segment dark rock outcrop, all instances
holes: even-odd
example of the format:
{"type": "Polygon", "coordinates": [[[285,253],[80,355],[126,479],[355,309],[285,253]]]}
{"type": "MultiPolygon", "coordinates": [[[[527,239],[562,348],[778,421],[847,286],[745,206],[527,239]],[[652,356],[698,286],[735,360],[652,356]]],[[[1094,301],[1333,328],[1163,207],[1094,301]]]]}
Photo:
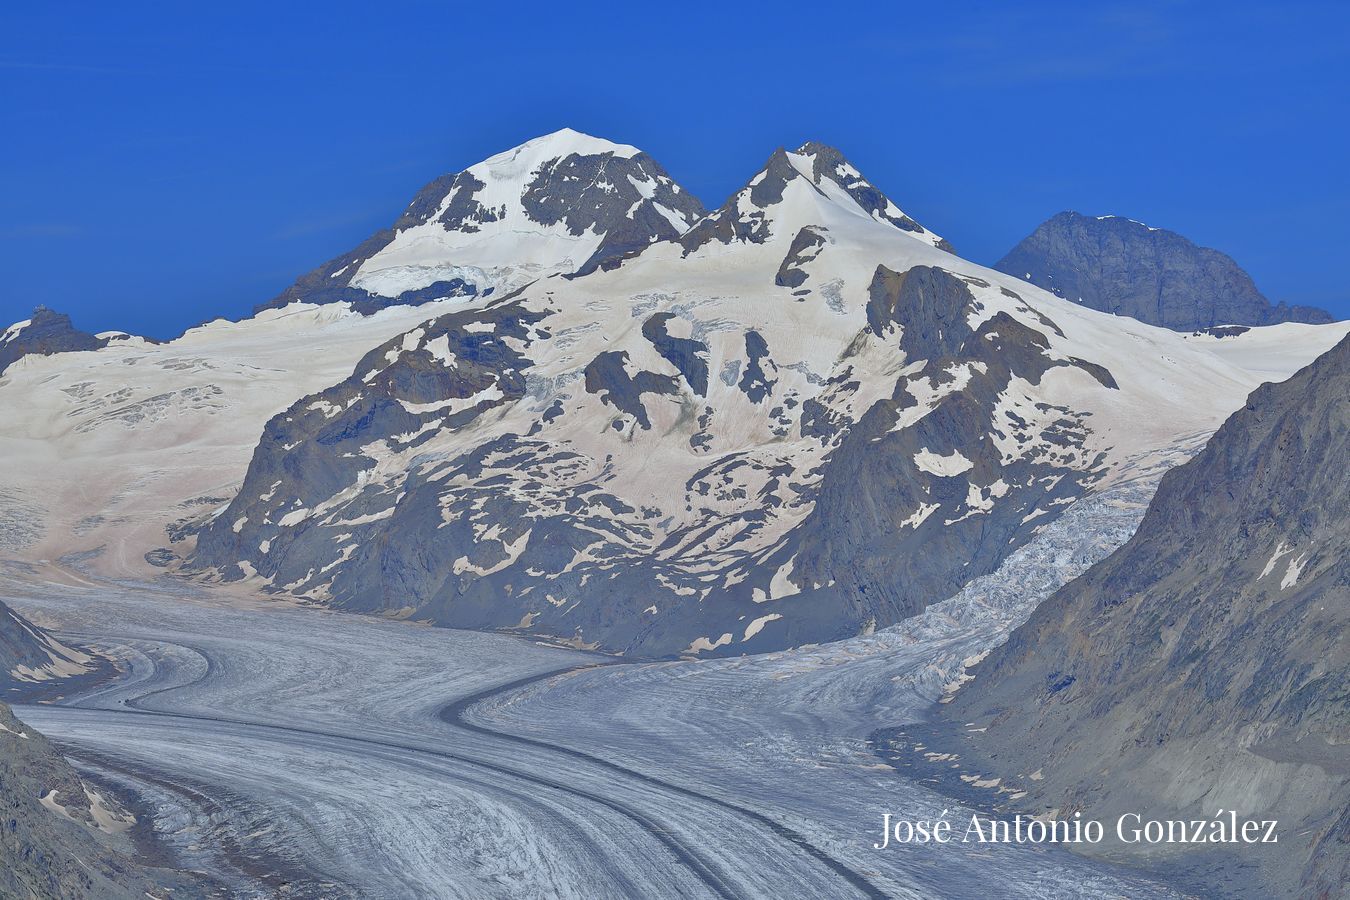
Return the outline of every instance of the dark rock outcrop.
{"type": "Polygon", "coordinates": [[[65,900],[124,900],[165,896],[200,897],[215,896],[210,886],[178,872],[141,865],[126,831],[135,819],[110,793],[86,783],[43,735],[17,719],[8,705],[0,702],[0,865],[0,896],[11,898],[61,898],[65,900]]]}
{"type": "Polygon", "coordinates": [[[1124,547],[1055,594],[970,674],[975,677],[938,713],[938,725],[957,736],[964,765],[986,777],[1001,776],[1005,788],[1028,792],[1027,805],[1111,821],[1128,812],[1158,819],[1212,817],[1220,810],[1235,810],[1242,819],[1279,820],[1278,845],[1107,848],[1119,857],[1159,868],[1204,873],[1194,888],[1230,896],[1339,897],[1350,877],[1350,681],[1350,398],[1350,337],[1284,383],[1263,385],[1222,427],[1199,456],[1166,475],[1137,533],[1124,547]],[[1187,851],[1180,865],[1161,854],[1187,851]]]}
{"type": "Polygon", "coordinates": [[[19,323],[0,333],[0,373],[22,357],[30,355],[51,355],[56,353],[99,349],[107,345],[109,339],[75,329],[68,315],[51,310],[39,305],[34,311],[30,320],[24,323],[19,323]]]}
{"type": "Polygon", "coordinates": [[[1329,313],[1312,307],[1272,305],[1235,261],[1219,251],[1198,246],[1178,234],[1117,216],[1093,217],[1066,210],[1047,220],[992,267],[1083,305],[1184,332],[1226,325],[1266,325],[1284,322],[1326,323],[1333,320],[1329,313]]]}

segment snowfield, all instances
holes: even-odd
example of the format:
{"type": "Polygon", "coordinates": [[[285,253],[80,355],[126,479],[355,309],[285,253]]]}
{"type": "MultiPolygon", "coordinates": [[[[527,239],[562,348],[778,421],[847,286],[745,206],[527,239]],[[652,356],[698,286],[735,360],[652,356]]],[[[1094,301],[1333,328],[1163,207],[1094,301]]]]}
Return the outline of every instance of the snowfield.
{"type": "Polygon", "coordinates": [[[0,473],[0,495],[29,509],[23,520],[39,531],[17,537],[22,523],[15,522],[6,548],[32,560],[52,559],[102,548],[95,566],[110,574],[148,573],[144,553],[168,544],[166,528],[175,522],[215,510],[234,496],[266,420],[299,398],[344,377],[370,347],[459,302],[451,300],[416,308],[396,307],[363,317],[342,304],[323,307],[299,304],[238,322],[218,320],[193,329],[174,341],[158,345],[137,337],[112,343],[98,351],[23,357],[0,377],[0,403],[7,419],[0,446],[6,465],[0,473]]]}

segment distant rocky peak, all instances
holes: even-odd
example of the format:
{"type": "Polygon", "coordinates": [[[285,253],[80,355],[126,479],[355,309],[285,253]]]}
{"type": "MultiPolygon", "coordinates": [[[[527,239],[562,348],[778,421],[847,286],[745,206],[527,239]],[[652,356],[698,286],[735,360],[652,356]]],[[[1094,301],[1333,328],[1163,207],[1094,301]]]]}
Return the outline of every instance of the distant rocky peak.
{"type": "Polygon", "coordinates": [[[735,242],[762,243],[777,238],[791,239],[803,229],[821,224],[821,207],[832,206],[894,228],[950,252],[950,244],[912,219],[860,173],[837,149],[815,142],[807,142],[795,151],[777,149],[755,176],[720,208],[700,221],[680,241],[687,254],[713,241],[728,244],[735,242]],[[810,193],[791,198],[794,183],[810,193]]]}
{"type": "Polygon", "coordinates": [[[1180,331],[1199,331],[1219,326],[1278,324],[1282,322],[1326,323],[1333,320],[1328,312],[1310,307],[1270,303],[1236,261],[1220,251],[1197,245],[1180,234],[1117,215],[1092,216],[1066,210],[1048,219],[993,266],[1081,305],[1180,331]]]}
{"type": "Polygon", "coordinates": [[[30,355],[49,355],[60,352],[100,349],[108,343],[109,336],[97,335],[75,329],[68,315],[39,305],[28,320],[15,323],[0,333],[0,373],[22,357],[30,355]]]}

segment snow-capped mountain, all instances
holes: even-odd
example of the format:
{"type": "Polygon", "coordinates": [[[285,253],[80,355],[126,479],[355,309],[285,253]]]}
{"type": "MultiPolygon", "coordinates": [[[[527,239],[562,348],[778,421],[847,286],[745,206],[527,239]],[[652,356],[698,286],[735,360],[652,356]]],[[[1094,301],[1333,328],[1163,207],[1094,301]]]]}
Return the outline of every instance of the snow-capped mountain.
{"type": "Polygon", "coordinates": [[[1271,303],[1236,262],[1222,252],[1197,245],[1177,233],[1118,216],[1088,216],[1066,210],[1043,223],[993,267],[1036,284],[1060,296],[1086,306],[1181,331],[1194,331],[1218,326],[1279,324],[1284,322],[1325,323],[1332,321],[1330,314],[1317,308],[1271,303]]]}
{"type": "MultiPolygon", "coordinates": [[[[375,347],[344,379],[295,403],[268,422],[239,493],[179,547],[193,569],[342,608],[413,617],[461,627],[508,629],[636,655],[752,652],[846,636],[908,616],[990,570],[1069,504],[1153,452],[1210,433],[1268,373],[1243,367],[1241,348],[1259,344],[1259,330],[1225,339],[1226,358],[1175,333],[1079,307],[1016,279],[960,259],[828,148],[808,143],[795,152],[780,151],[728,202],[677,236],[594,250],[573,278],[555,271],[512,291],[477,296],[375,347]]],[[[1346,332],[1334,326],[1307,329],[1289,355],[1302,365],[1346,332]]],[[[369,269],[370,252],[352,275],[407,268],[407,257],[391,256],[369,269]]]]}
{"type": "Polygon", "coordinates": [[[6,424],[0,438],[6,466],[0,473],[0,549],[37,560],[76,559],[110,575],[144,574],[146,554],[162,563],[168,535],[234,497],[264,423],[299,398],[339,382],[368,349],[444,312],[535,274],[561,272],[672,235],[703,211],[698,201],[668,178],[656,162],[636,149],[564,130],[527,143],[434,183],[418,197],[395,231],[377,235],[352,254],[304,278],[278,302],[239,322],[216,319],[163,344],[121,334],[88,335],[71,329],[68,318],[43,310],[5,330],[0,359],[15,360],[0,376],[0,401],[6,424]],[[349,286],[358,273],[423,285],[392,299],[349,286]],[[448,287],[441,277],[456,267],[491,274],[491,278],[448,287]],[[45,354],[75,349],[97,352],[45,354]]]}
{"type": "Polygon", "coordinates": [[[395,225],[305,276],[263,308],[279,307],[298,300],[316,303],[344,301],[363,311],[396,303],[414,304],[447,297],[489,295],[553,273],[587,272],[611,258],[684,233],[704,211],[699,201],[673,181],[653,158],[637,149],[565,129],[530,141],[455,174],[440,177],[421,190],[395,225]]]}

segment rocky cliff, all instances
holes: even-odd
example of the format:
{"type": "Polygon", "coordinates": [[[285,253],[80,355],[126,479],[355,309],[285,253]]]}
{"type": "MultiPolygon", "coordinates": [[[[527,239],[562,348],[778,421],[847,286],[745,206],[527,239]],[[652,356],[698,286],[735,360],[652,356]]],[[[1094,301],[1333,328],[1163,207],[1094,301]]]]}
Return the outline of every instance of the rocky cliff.
{"type": "Polygon", "coordinates": [[[1333,321],[1329,313],[1312,307],[1272,305],[1238,264],[1222,252],[1198,246],[1176,233],[1117,216],[1094,217],[1064,211],[1046,221],[993,266],[998,270],[1026,280],[1083,306],[1182,331],[1194,331],[1222,325],[1266,325],[1284,322],[1323,323],[1333,321]]]}
{"type": "Polygon", "coordinates": [[[1333,897],[1350,881],[1350,639],[1350,338],[1284,383],[1263,385],[1218,431],[1201,454],[1165,477],[1136,535],[1124,547],[1047,600],[1005,644],[968,673],[974,677],[938,714],[949,733],[959,733],[964,766],[986,778],[1002,777],[1004,791],[1028,791],[1026,804],[1112,820],[1123,812],[1187,819],[1233,809],[1243,818],[1279,820],[1280,844],[1235,848],[1113,848],[1123,858],[1163,867],[1181,849],[1190,854],[1186,868],[1200,874],[1197,888],[1221,895],[1333,897]]]}

